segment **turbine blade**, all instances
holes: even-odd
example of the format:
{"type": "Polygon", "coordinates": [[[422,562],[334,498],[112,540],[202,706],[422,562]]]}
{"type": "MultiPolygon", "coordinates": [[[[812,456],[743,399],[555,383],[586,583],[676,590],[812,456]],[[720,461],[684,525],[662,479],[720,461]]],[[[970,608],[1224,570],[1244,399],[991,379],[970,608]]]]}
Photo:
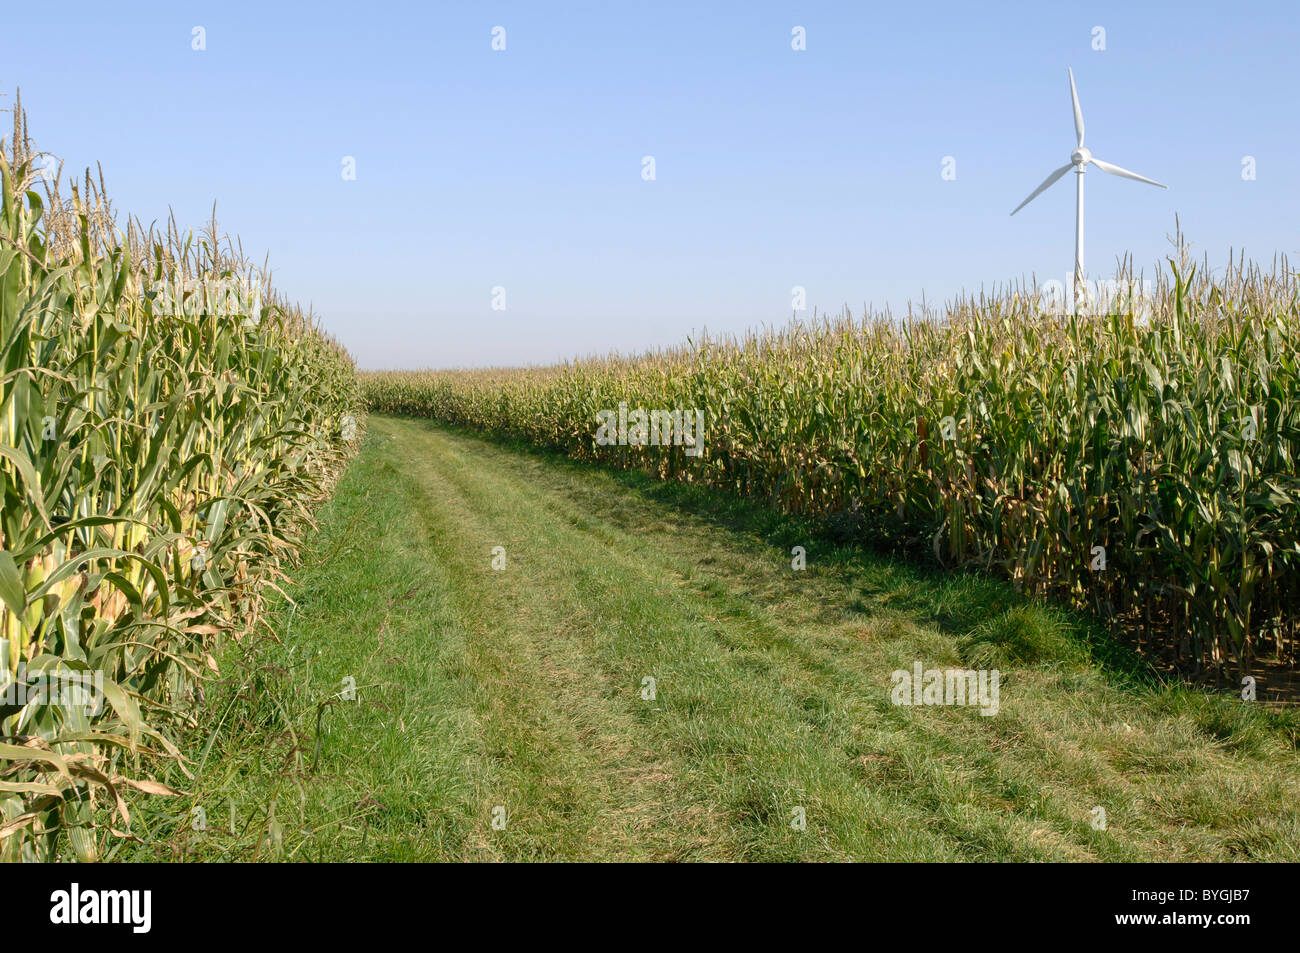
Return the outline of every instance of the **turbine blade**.
{"type": "Polygon", "coordinates": [[[1162,188],[1168,187],[1156,181],[1096,158],[1092,158],[1091,162],[1104,172],[1153,185],[1162,188]]]}
{"type": "Polygon", "coordinates": [[[1072,69],[1068,68],[1070,87],[1072,100],[1073,112],[1077,143],[1076,147],[1082,147],[1084,143],[1084,123],[1072,69]]]}
{"type": "Polygon", "coordinates": [[[1054,171],[1021,203],[1009,214],[1013,215],[1039,195],[1060,178],[1074,166],[1071,164],[1067,164],[1054,171]]]}

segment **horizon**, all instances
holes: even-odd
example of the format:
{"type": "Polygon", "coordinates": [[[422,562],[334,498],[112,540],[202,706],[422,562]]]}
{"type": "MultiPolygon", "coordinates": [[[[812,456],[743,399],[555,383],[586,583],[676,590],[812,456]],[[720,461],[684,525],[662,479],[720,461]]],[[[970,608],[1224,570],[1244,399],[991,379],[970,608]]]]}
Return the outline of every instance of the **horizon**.
{"type": "MultiPolygon", "coordinates": [[[[890,322],[942,320],[962,306],[973,305],[980,299],[997,298],[1011,294],[1025,294],[1037,301],[1044,315],[1060,316],[1074,309],[1067,279],[1048,279],[1057,283],[1064,298],[1052,299],[1046,282],[1012,280],[987,289],[959,290],[955,296],[938,303],[927,301],[908,301],[898,313],[888,307],[872,310],[863,305],[856,311],[846,304],[837,312],[794,314],[784,320],[718,333],[706,327],[693,330],[679,342],[633,351],[592,351],[563,356],[547,362],[445,366],[357,367],[359,373],[377,375],[388,373],[452,373],[534,371],[603,360],[640,361],[698,346],[703,342],[746,345],[750,337],[765,338],[796,328],[810,329],[846,320],[859,327],[874,321],[890,322]]],[[[1089,277],[1085,286],[1093,308],[1078,313],[1095,317],[1105,313],[1107,304],[1117,299],[1139,301],[1151,296],[1156,282],[1139,269],[1130,277],[1117,277],[1124,273],[1119,268],[1113,277],[1089,277]]],[[[1231,253],[1225,266],[1214,267],[1207,251],[1199,255],[1187,254],[1186,259],[1200,274],[1204,264],[1217,283],[1226,272],[1238,274],[1256,267],[1266,274],[1286,273],[1289,257],[1277,252],[1274,261],[1264,262],[1231,253]]],[[[1165,272],[1174,255],[1168,255],[1154,266],[1156,273],[1165,272]]],[[[1185,240],[1184,248],[1190,251],[1194,243],[1185,240]]],[[[1171,248],[1178,247],[1170,235],[1171,248]]],[[[1144,311],[1133,313],[1146,319],[1144,311]]]]}

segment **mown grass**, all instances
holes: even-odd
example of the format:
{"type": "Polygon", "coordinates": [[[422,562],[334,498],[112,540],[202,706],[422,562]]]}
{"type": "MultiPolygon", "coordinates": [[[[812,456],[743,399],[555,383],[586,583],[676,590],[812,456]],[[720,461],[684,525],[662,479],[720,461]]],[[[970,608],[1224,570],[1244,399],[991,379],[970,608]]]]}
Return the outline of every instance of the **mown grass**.
{"type": "Polygon", "coordinates": [[[362,451],[326,509],[282,621],[283,644],[259,646],[207,695],[213,708],[229,707],[185,804],[153,801],[131,858],[402,860],[1296,860],[1300,843],[1295,716],[1163,683],[1084,618],[1020,597],[1008,585],[975,574],[939,573],[836,542],[822,524],[783,517],[699,487],[676,486],[489,442],[425,422],[375,417],[362,451]],[[1000,712],[987,718],[973,708],[893,706],[889,673],[919,660],[927,667],[1002,667],[1000,712]],[[356,703],[335,698],[348,674],[359,685],[356,703]],[[791,570],[792,545],[808,549],[807,571],[791,570]],[[191,808],[206,805],[209,830],[193,831],[191,808]],[[493,546],[506,547],[506,569],[489,566],[493,546]],[[644,677],[656,678],[656,698],[641,697],[644,677]],[[1106,830],[1092,827],[1094,807],[1106,809],[1106,830]],[[796,807],[806,813],[806,831],[791,827],[796,807]],[[504,830],[492,827],[497,805],[507,811],[504,830]],[[227,799],[233,798],[237,823],[230,835],[227,799]]]}

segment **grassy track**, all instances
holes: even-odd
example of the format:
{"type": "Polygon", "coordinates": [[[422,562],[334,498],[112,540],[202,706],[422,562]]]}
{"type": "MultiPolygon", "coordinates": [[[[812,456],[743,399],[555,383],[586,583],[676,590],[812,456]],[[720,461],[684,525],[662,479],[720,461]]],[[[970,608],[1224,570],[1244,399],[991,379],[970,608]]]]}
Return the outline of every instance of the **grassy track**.
{"type": "Polygon", "coordinates": [[[279,660],[282,673],[258,704],[287,712],[258,739],[228,720],[183,809],[205,805],[213,828],[201,835],[157,815],[142,854],[182,851],[186,857],[284,856],[335,859],[986,860],[1300,859],[1300,769],[1293,722],[1231,698],[1209,698],[1145,683],[1113,662],[1102,668],[1077,622],[1024,602],[1000,584],[968,576],[941,576],[808,540],[808,570],[794,571],[788,553],[798,528],[702,495],[486,442],[423,422],[372,416],[365,446],[326,512],[293,596],[299,602],[279,660]],[[890,674],[919,660],[927,667],[1001,667],[1000,713],[984,718],[975,707],[895,707],[889,700],[890,674]],[[355,677],[359,700],[326,707],[316,769],[315,702],[337,692],[344,676],[355,677]],[[505,570],[490,567],[495,546],[506,548],[505,570]],[[225,829],[230,798],[236,803],[236,835],[225,829]],[[657,698],[641,698],[644,677],[656,679],[657,698]],[[1097,806],[1106,809],[1106,831],[1091,825],[1097,806]],[[507,811],[504,830],[491,825],[496,806],[507,811]],[[806,831],[792,827],[796,807],[806,812],[806,831]]]}

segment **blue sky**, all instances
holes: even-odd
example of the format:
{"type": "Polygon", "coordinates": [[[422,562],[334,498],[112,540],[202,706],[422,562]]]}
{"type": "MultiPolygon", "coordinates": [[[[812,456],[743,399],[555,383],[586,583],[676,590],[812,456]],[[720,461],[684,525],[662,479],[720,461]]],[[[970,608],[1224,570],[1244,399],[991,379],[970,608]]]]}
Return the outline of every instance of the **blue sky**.
{"type": "Polygon", "coordinates": [[[1073,181],[1068,176],[1012,219],[1011,211],[1074,147],[1065,66],[1074,67],[1091,150],[1099,157],[1169,184],[1167,191],[1090,171],[1087,181],[1088,273],[1107,274],[1125,251],[1149,269],[1166,256],[1176,213],[1195,248],[1221,264],[1232,246],[1260,259],[1300,250],[1295,228],[1300,205],[1292,59],[1300,34],[1290,3],[999,3],[724,3],[316,3],[310,6],[225,2],[11,4],[0,39],[0,93],[21,86],[35,140],[77,169],[99,160],[119,211],[162,221],[171,205],[182,225],[201,225],[215,200],[219,220],[259,262],[268,251],[279,287],[315,309],[365,368],[540,363],[577,355],[671,346],[700,328],[726,333],[789,320],[792,286],[806,287],[809,313],[945,297],[1031,275],[1065,281],[1073,260],[1073,181]],[[1257,179],[1242,181],[1242,157],[1255,157],[1257,179]],[[492,51],[492,27],[505,27],[506,50],[492,51]],[[807,50],[791,49],[793,27],[805,27],[807,50]],[[343,156],[355,156],[356,181],[343,180],[343,156]],[[492,310],[492,288],[505,287],[505,311],[492,310]],[[655,181],[642,179],[644,155],[655,156],[655,181]],[[955,158],[956,180],[940,177],[944,156],[955,158]],[[206,50],[192,50],[193,27],[205,28],[206,50]],[[1105,51],[1092,49],[1095,26],[1105,28],[1105,51]]]}

